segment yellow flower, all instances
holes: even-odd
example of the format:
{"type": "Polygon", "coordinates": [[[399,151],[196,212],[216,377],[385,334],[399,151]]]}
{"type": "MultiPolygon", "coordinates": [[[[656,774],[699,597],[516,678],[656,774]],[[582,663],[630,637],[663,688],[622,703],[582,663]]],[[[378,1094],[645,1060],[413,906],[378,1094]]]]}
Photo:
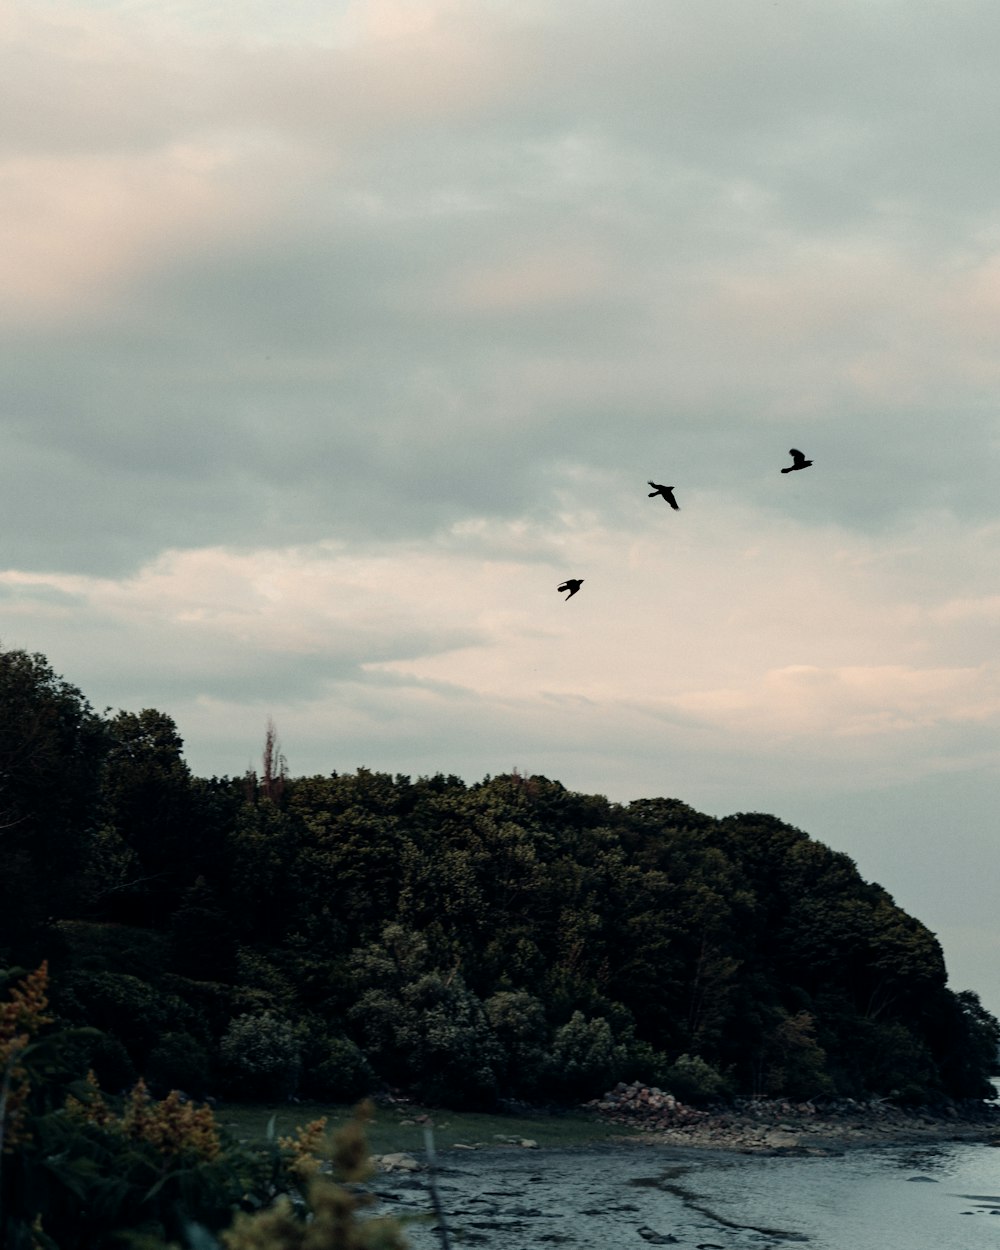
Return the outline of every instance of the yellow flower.
{"type": "Polygon", "coordinates": [[[292,1156],[288,1164],[289,1170],[299,1181],[306,1181],[319,1171],[325,1144],[327,1117],[323,1117],[296,1128],[294,1137],[289,1136],[278,1138],[278,1146],[292,1156]]]}
{"type": "Polygon", "coordinates": [[[0,1136],[3,1142],[3,1153],[9,1153],[29,1139],[30,1135],[25,1128],[26,1105],[30,1090],[29,1074],[21,1059],[35,1035],[54,1018],[45,1014],[47,1006],[48,966],[46,961],[10,990],[8,1002],[0,1004],[0,1136]]]}

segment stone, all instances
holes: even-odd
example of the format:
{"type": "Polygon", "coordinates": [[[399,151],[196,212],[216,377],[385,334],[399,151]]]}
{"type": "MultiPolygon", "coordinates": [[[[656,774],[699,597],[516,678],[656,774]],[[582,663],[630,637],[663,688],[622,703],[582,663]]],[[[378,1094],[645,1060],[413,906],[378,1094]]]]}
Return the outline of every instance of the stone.
{"type": "Polygon", "coordinates": [[[412,1172],[420,1170],[421,1166],[417,1160],[410,1155],[402,1152],[376,1156],[376,1161],[381,1170],[389,1172],[396,1171],[403,1171],[412,1172]]]}

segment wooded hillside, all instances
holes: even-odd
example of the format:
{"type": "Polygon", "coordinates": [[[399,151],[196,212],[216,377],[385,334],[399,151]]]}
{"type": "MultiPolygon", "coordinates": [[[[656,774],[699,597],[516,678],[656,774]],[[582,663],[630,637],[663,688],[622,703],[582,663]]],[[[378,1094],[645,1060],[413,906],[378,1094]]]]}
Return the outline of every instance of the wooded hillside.
{"type": "Polygon", "coordinates": [[[387,1083],[432,1101],[485,1105],[499,1098],[576,1101],[594,1096],[622,1077],[650,1080],[692,1101],[738,1092],[799,1097],[877,1094],[918,1101],[987,1095],[1000,1028],[971,992],[951,992],[939,942],[880,886],[861,880],[853,862],[771,815],[744,813],[716,820],[667,797],[619,805],[541,777],[502,775],[472,785],[446,775],[415,779],[368,772],[289,778],[270,731],[259,776],[203,779],[191,776],[171,717],[153,710],[102,717],[37,654],[0,652],[0,965],[25,968],[49,959],[53,1005],[63,1019],[103,1030],[93,1061],[103,1083],[117,1090],[142,1073],[155,1087],[250,1096],[301,1094],[347,1100],[387,1083]]]}

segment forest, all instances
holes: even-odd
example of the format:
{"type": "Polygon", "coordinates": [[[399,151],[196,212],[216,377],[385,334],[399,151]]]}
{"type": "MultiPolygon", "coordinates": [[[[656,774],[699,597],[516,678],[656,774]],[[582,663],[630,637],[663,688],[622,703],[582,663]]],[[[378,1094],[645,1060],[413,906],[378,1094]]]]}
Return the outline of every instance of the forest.
{"type": "Polygon", "coordinates": [[[618,803],[515,771],[470,784],[452,775],[413,778],[368,771],[290,777],[272,726],[262,727],[261,767],[241,777],[193,777],[173,719],[156,709],[99,713],[40,654],[0,651],[0,969],[0,989],[47,960],[51,1013],[65,1027],[89,1026],[88,1061],[101,1087],[116,1093],[142,1077],[152,1091],[242,1099],[301,1097],[344,1102],[381,1089],[400,1090],[431,1105],[573,1104],[597,1096],[620,1079],[654,1082],[695,1103],[745,1094],[807,1098],[878,1095],[912,1103],[990,1096],[1000,1026],[971,991],[950,990],[940,943],[880,885],[864,881],[852,861],[771,815],[747,812],[714,819],[671,797],[618,803]]]}

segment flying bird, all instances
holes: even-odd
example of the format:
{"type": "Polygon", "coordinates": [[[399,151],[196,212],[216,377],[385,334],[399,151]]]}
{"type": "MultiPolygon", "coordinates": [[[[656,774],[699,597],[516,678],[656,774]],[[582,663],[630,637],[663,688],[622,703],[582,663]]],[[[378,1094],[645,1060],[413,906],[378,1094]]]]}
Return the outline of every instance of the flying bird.
{"type": "Polygon", "coordinates": [[[557,588],[560,592],[568,590],[569,592],[565,599],[572,598],[574,594],[578,592],[585,579],[568,579],[561,584],[557,588]]]}
{"type": "Polygon", "coordinates": [[[812,465],[813,461],[805,458],[804,453],[798,450],[793,448],[789,452],[793,459],[793,464],[781,469],[782,474],[806,468],[812,465]]]}
{"type": "Polygon", "coordinates": [[[647,483],[655,488],[647,497],[652,497],[659,495],[675,510],[679,510],[679,506],[673,494],[674,487],[670,486],[666,486],[650,481],[647,483]]]}

